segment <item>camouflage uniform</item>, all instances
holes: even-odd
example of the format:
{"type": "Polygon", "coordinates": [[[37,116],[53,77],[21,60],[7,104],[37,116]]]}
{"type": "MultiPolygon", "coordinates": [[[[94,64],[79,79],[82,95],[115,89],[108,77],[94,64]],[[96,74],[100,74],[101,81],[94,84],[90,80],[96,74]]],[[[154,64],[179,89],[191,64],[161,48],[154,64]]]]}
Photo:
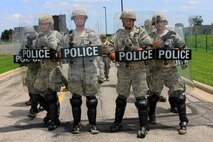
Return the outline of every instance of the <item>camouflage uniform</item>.
{"type": "MultiPolygon", "coordinates": [[[[57,128],[60,124],[59,117],[59,104],[58,99],[57,92],[60,91],[61,85],[61,75],[60,71],[58,67],[58,61],[54,59],[42,59],[40,63],[41,66],[36,77],[35,88],[41,91],[44,96],[45,102],[44,107],[47,111],[47,116],[42,120],[45,122],[51,121],[48,127],[48,130],[53,130],[57,128]]],[[[39,26],[41,26],[41,24],[49,24],[49,28],[48,31],[42,32],[40,32],[36,39],[36,41],[35,45],[37,49],[47,49],[52,50],[57,53],[64,45],[64,41],[61,34],[57,31],[51,30],[51,26],[53,26],[53,17],[47,14],[44,14],[39,17],[39,26]]],[[[41,97],[37,99],[41,100],[41,97]]]]}
{"type": "Polygon", "coordinates": [[[109,79],[109,75],[110,65],[111,61],[109,57],[110,53],[110,49],[109,44],[110,44],[108,40],[107,40],[107,36],[105,34],[101,34],[100,37],[100,39],[105,38],[106,38],[106,39],[103,43],[102,41],[102,54],[104,65],[104,74],[107,81],[109,79]]]}
{"type": "MultiPolygon", "coordinates": [[[[40,63],[28,63],[23,65],[27,67],[26,76],[25,76],[23,84],[26,86],[27,86],[29,95],[31,104],[30,102],[31,107],[28,116],[29,118],[33,119],[35,118],[37,113],[38,113],[38,107],[37,109],[38,103],[37,99],[36,101],[36,97],[38,94],[39,96],[41,92],[34,87],[35,82],[37,73],[40,68],[40,63]]],[[[24,30],[24,39],[21,45],[21,49],[34,49],[34,45],[33,44],[37,35],[37,34],[33,27],[25,27],[24,30]]]]}
{"type": "MultiPolygon", "coordinates": [[[[149,96],[152,92],[151,91],[153,87],[153,84],[151,83],[155,82],[153,80],[153,73],[152,75],[153,67],[152,69],[153,64],[152,60],[148,61],[147,62],[147,77],[146,77],[149,90],[148,89],[148,94],[149,96]]],[[[151,38],[155,38],[153,36],[155,35],[155,31],[151,22],[148,18],[146,21],[145,19],[144,26],[144,27],[147,32],[151,38]]],[[[161,95],[159,97],[159,101],[162,102],[166,102],[166,97],[165,97],[161,95]]]]}
{"type": "MultiPolygon", "coordinates": [[[[149,118],[151,123],[156,123],[155,112],[156,105],[164,85],[169,88],[169,96],[170,96],[172,100],[172,104],[176,104],[177,105],[180,121],[180,128],[179,133],[181,134],[185,134],[186,132],[186,126],[188,122],[188,120],[186,116],[186,109],[185,102],[186,98],[184,94],[185,90],[185,85],[181,79],[177,69],[175,65],[175,61],[173,60],[153,60],[153,65],[152,76],[154,81],[153,82],[152,95],[148,98],[149,102],[149,118]]],[[[172,48],[170,49],[179,48],[184,48],[185,44],[181,39],[175,32],[165,29],[163,33],[164,34],[158,35],[156,31],[156,33],[154,37],[155,41],[157,39],[161,39],[163,42],[162,48],[172,48]],[[170,36],[165,36],[168,35],[170,36]]],[[[167,21],[164,16],[160,15],[157,15],[153,16],[153,25],[157,22],[161,22],[161,21],[167,24],[167,21]]]]}
{"type": "MultiPolygon", "coordinates": [[[[89,124],[89,129],[92,134],[96,134],[99,132],[96,126],[96,110],[98,102],[96,95],[98,93],[99,89],[97,74],[97,68],[95,64],[95,61],[100,62],[102,62],[102,63],[97,63],[98,65],[102,64],[103,66],[102,60],[96,59],[96,57],[83,57],[81,58],[74,58],[70,59],[68,74],[68,79],[69,89],[72,94],[72,98],[70,99],[70,103],[71,103],[74,122],[73,123],[72,132],[75,134],[80,132],[81,110],[82,100],[82,96],[86,96],[87,100],[86,104],[87,104],[88,109],[87,116],[88,114],[89,124]]],[[[94,45],[101,46],[101,42],[98,35],[93,31],[89,29],[84,28],[84,25],[82,25],[83,30],[79,33],[77,29],[72,31],[69,35],[66,35],[65,40],[66,46],[68,47],[85,46],[89,46],[94,45]]],[[[75,17],[82,16],[84,16],[84,20],[88,19],[85,9],[81,8],[77,8],[72,11],[72,15],[71,19],[75,21],[75,17]]]]}
{"type": "MultiPolygon", "coordinates": [[[[148,107],[148,103],[146,99],[146,95],[148,90],[146,79],[146,67],[145,63],[142,61],[140,62],[118,62],[119,66],[117,72],[118,81],[117,84],[117,90],[118,96],[116,100],[116,105],[115,120],[113,124],[110,128],[111,131],[114,132],[118,131],[121,128],[122,124],[121,124],[128,98],[130,94],[130,89],[132,85],[134,95],[136,99],[136,100],[135,104],[138,109],[139,120],[140,124],[140,128],[138,132],[138,137],[144,138],[146,134],[149,129],[148,126],[147,119],[148,107]]],[[[129,50],[133,51],[143,47],[146,46],[152,45],[152,41],[145,30],[143,28],[139,28],[134,26],[130,29],[126,29],[126,28],[118,30],[116,34],[114,35],[112,40],[114,43],[114,49],[118,51],[124,51],[129,50]]],[[[120,19],[122,19],[122,20],[126,18],[132,19],[134,21],[136,20],[136,16],[134,11],[129,11],[127,10],[122,12],[120,19]]]]}

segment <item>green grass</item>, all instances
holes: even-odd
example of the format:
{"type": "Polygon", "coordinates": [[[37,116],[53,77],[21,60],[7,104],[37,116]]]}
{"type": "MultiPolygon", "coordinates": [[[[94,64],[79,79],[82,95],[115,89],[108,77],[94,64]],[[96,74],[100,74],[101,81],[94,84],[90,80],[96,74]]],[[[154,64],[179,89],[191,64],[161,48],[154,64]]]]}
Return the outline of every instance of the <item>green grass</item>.
{"type": "Polygon", "coordinates": [[[191,71],[192,75],[192,79],[209,85],[212,86],[213,86],[213,51],[211,51],[205,52],[205,50],[199,49],[195,50],[193,50],[192,55],[192,66],[191,71]]]}
{"type": "Polygon", "coordinates": [[[204,52],[206,51],[203,49],[192,49],[192,59],[189,63],[189,68],[186,70],[181,71],[181,74],[185,74],[182,76],[186,76],[187,78],[191,77],[192,80],[195,80],[211,86],[213,86],[213,51],[204,52]]]}
{"type": "Polygon", "coordinates": [[[0,74],[8,71],[14,69],[18,68],[20,66],[18,64],[14,64],[13,61],[13,55],[0,55],[0,74]]]}

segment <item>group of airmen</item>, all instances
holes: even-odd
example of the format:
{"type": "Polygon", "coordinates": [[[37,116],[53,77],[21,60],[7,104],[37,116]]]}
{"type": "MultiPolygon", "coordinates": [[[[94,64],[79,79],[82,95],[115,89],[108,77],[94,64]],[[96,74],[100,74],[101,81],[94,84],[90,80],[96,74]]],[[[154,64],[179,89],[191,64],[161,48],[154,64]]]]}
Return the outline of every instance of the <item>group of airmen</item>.
{"type": "MultiPolygon", "coordinates": [[[[60,52],[62,48],[78,47],[83,46],[102,46],[102,57],[91,57],[73,58],[69,59],[68,64],[69,64],[67,86],[72,95],[70,102],[72,110],[73,121],[72,128],[72,134],[78,134],[81,130],[81,114],[82,96],[86,97],[87,114],[89,123],[89,131],[93,134],[100,133],[96,124],[97,106],[99,100],[95,97],[99,91],[99,83],[104,81],[98,79],[97,64],[102,70],[104,67],[104,78],[109,81],[109,72],[111,59],[114,51],[140,50],[144,50],[152,48],[159,48],[165,46],[172,48],[184,49],[186,45],[174,31],[169,30],[165,27],[168,22],[164,16],[159,14],[154,15],[150,21],[145,22],[144,28],[135,26],[136,16],[134,10],[124,10],[119,17],[123,25],[123,29],[119,29],[113,36],[111,42],[107,41],[107,36],[103,34],[99,35],[92,30],[86,28],[85,26],[88,16],[85,9],[77,8],[72,11],[71,20],[74,21],[76,28],[70,31],[67,35],[63,36],[57,31],[52,29],[54,22],[51,15],[45,14],[39,16],[38,21],[40,32],[38,33],[26,30],[25,33],[27,39],[22,48],[41,49],[46,49],[53,50],[55,54],[55,59],[43,59],[39,62],[26,64],[28,68],[25,82],[28,88],[31,100],[31,107],[29,117],[35,118],[38,111],[37,107],[38,103],[48,112],[43,120],[48,126],[49,131],[54,130],[60,126],[59,113],[60,106],[57,94],[60,90],[62,85],[62,74],[59,67],[61,56],[60,52]],[[147,29],[146,25],[150,26],[147,29]]],[[[127,99],[130,95],[130,89],[132,88],[135,99],[135,105],[138,111],[139,127],[137,134],[137,138],[144,138],[149,130],[149,124],[156,124],[156,106],[158,101],[163,99],[161,93],[164,85],[169,88],[169,100],[172,110],[178,113],[180,122],[178,132],[182,135],[187,133],[187,128],[188,120],[186,114],[186,104],[185,106],[186,96],[184,95],[185,89],[185,85],[181,80],[173,60],[153,60],[149,61],[143,61],[137,62],[133,61],[127,62],[117,62],[117,85],[116,89],[118,95],[115,101],[116,104],[114,121],[110,127],[110,132],[118,132],[122,127],[122,121],[127,103],[127,99]]]]}

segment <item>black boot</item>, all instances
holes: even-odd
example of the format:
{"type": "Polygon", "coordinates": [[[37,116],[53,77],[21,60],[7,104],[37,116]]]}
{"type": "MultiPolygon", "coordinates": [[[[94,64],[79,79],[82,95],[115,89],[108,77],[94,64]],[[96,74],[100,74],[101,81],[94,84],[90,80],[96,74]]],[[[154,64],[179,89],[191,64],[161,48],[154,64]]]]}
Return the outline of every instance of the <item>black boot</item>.
{"type": "Polygon", "coordinates": [[[37,95],[40,95],[38,94],[30,94],[31,100],[31,108],[28,115],[29,118],[32,119],[36,118],[36,116],[38,112],[38,107],[37,109],[38,104],[37,95]]]}
{"type": "Polygon", "coordinates": [[[139,120],[140,128],[138,131],[137,137],[140,138],[144,138],[148,132],[149,131],[148,120],[148,102],[145,98],[145,97],[141,98],[137,98],[135,104],[138,109],[139,120]]]}
{"type": "Polygon", "coordinates": [[[73,120],[72,133],[74,134],[78,134],[80,133],[81,125],[80,123],[81,119],[81,112],[82,98],[79,96],[74,94],[72,98],[71,100],[70,98],[70,102],[72,107],[73,120]]]}
{"type": "Polygon", "coordinates": [[[149,114],[148,112],[149,120],[150,124],[156,124],[157,123],[156,120],[155,112],[157,103],[159,99],[159,95],[155,94],[157,93],[152,93],[152,95],[148,97],[147,97],[149,104],[148,102],[149,106],[149,114]]]}
{"type": "Polygon", "coordinates": [[[87,100],[86,104],[88,109],[87,113],[89,121],[89,130],[91,133],[92,134],[98,134],[99,132],[99,131],[96,126],[96,119],[97,107],[98,101],[96,97],[94,96],[87,96],[87,100]]]}
{"type": "Polygon", "coordinates": [[[127,102],[127,98],[123,96],[118,96],[116,100],[116,105],[115,116],[115,120],[113,124],[111,125],[110,130],[112,132],[116,132],[120,130],[122,126],[122,120],[125,110],[127,102]]]}
{"type": "Polygon", "coordinates": [[[179,126],[180,124],[180,128],[179,131],[178,131],[180,135],[183,135],[187,133],[187,126],[188,122],[189,122],[187,117],[186,114],[186,107],[185,103],[186,99],[185,95],[184,95],[179,91],[180,92],[177,91],[173,93],[177,93],[177,92],[179,93],[179,97],[177,94],[178,97],[175,97],[177,104],[178,113],[180,121],[179,126]]]}
{"type": "Polygon", "coordinates": [[[49,132],[50,131],[54,130],[60,126],[59,115],[59,104],[57,94],[57,92],[53,92],[52,94],[46,94],[45,96],[47,103],[48,101],[49,109],[49,114],[51,122],[50,123],[48,127],[49,132]]]}
{"type": "Polygon", "coordinates": [[[178,113],[177,104],[176,100],[175,102],[175,97],[169,97],[169,102],[171,109],[170,107],[170,112],[177,113],[178,113]]]}

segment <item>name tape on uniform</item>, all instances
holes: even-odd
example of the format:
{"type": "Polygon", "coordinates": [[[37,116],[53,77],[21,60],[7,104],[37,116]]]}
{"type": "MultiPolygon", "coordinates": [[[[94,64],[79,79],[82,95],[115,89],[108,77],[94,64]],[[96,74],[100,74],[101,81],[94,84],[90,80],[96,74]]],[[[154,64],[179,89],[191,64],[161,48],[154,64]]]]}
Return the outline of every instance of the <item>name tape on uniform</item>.
{"type": "Polygon", "coordinates": [[[19,63],[17,64],[26,63],[34,63],[42,61],[39,59],[25,59],[20,55],[13,55],[13,59],[14,63],[19,63]]]}
{"type": "Polygon", "coordinates": [[[192,54],[191,55],[191,50],[189,49],[175,50],[177,49],[156,49],[155,54],[156,55],[155,58],[157,59],[172,60],[191,60],[192,54]]]}
{"type": "Polygon", "coordinates": [[[88,57],[92,57],[99,56],[103,55],[101,53],[101,46],[81,46],[77,47],[65,48],[61,49],[61,58],[65,59],[70,58],[88,57]]]}
{"type": "Polygon", "coordinates": [[[21,55],[23,58],[24,59],[51,59],[55,57],[54,52],[53,50],[45,49],[22,49],[21,51],[21,55]]]}
{"type": "Polygon", "coordinates": [[[148,50],[131,51],[115,51],[115,61],[121,62],[132,61],[140,61],[156,59],[162,60],[160,59],[169,60],[191,60],[191,50],[189,49],[176,50],[174,49],[146,49],[148,50]]]}

